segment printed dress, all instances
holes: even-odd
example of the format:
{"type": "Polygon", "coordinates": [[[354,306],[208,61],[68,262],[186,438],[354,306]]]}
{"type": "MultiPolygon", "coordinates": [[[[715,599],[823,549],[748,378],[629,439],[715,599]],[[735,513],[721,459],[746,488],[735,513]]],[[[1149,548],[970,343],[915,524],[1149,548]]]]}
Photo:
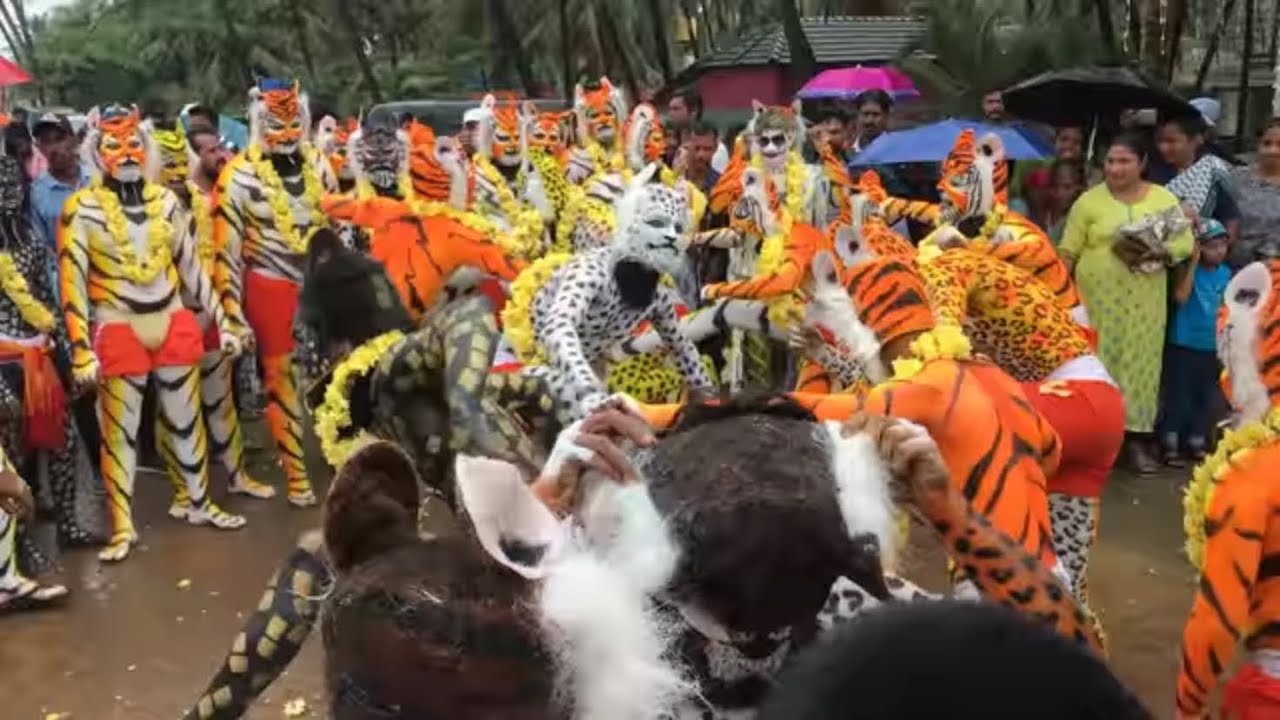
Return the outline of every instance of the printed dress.
{"type": "MultiPolygon", "coordinates": [[[[1072,207],[1059,249],[1063,256],[1074,262],[1076,279],[1084,299],[1090,323],[1098,332],[1100,357],[1108,371],[1122,389],[1126,405],[1126,431],[1151,432],[1157,413],[1162,354],[1166,333],[1167,272],[1162,269],[1153,273],[1133,273],[1111,249],[1119,227],[1179,205],[1178,199],[1165,188],[1152,185],[1144,198],[1130,206],[1115,199],[1105,184],[1099,184],[1084,193],[1072,207]]],[[[1188,258],[1194,244],[1191,232],[1187,230],[1171,238],[1167,247],[1174,263],[1188,258]]]]}

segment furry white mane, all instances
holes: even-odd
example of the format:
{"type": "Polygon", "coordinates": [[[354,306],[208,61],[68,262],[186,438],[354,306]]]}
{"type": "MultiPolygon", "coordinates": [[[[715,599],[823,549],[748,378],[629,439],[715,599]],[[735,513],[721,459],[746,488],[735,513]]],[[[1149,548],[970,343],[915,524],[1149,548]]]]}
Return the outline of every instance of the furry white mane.
{"type": "Polygon", "coordinates": [[[857,434],[847,438],[842,436],[840,422],[828,421],[822,424],[831,442],[831,460],[836,482],[837,500],[847,529],[852,536],[870,533],[878,539],[883,565],[892,567],[897,554],[894,512],[894,507],[890,494],[891,476],[885,463],[867,435],[857,434]]]}
{"type": "Polygon", "coordinates": [[[1240,413],[1240,422],[1261,420],[1271,408],[1269,393],[1261,375],[1258,348],[1262,324],[1266,319],[1264,313],[1276,288],[1272,288],[1269,268],[1262,262],[1254,262],[1244,268],[1232,278],[1224,294],[1223,301],[1227,309],[1227,318],[1217,338],[1219,357],[1227,370],[1231,386],[1232,403],[1240,413]]]}
{"type": "Polygon", "coordinates": [[[827,250],[816,254],[811,266],[812,287],[809,301],[805,307],[805,323],[811,326],[820,326],[831,332],[837,340],[849,349],[861,364],[865,373],[874,382],[882,382],[887,379],[887,372],[879,358],[881,344],[874,331],[863,323],[860,316],[840,278],[833,256],[827,250]]]}
{"type": "Polygon", "coordinates": [[[656,113],[653,107],[645,102],[636,106],[632,113],[628,122],[624,148],[628,164],[633,170],[639,170],[646,165],[645,151],[649,134],[657,120],[656,113]]]}

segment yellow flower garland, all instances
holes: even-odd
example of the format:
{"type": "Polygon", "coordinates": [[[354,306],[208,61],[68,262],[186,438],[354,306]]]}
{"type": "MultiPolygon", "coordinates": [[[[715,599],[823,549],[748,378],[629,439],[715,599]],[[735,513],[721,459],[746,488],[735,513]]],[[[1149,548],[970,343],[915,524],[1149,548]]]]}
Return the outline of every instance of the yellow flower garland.
{"type": "MultiPolygon", "coordinates": [[[[785,168],[785,177],[786,187],[777,189],[778,193],[785,201],[785,207],[788,214],[793,218],[804,218],[805,191],[808,178],[808,169],[799,152],[793,150],[788,153],[785,168]]],[[[764,168],[763,159],[757,152],[751,159],[752,167],[763,172],[764,168]]]]}
{"type": "Polygon", "coordinates": [[[526,365],[544,365],[546,361],[545,352],[535,335],[532,320],[532,310],[535,296],[558,269],[574,256],[569,253],[552,253],[536,261],[523,270],[510,286],[510,297],[502,312],[503,330],[504,335],[521,362],[526,365]]]}
{"type": "Polygon", "coordinates": [[[290,197],[272,163],[263,153],[259,145],[254,144],[249,146],[247,158],[259,180],[264,184],[268,202],[272,210],[274,227],[291,253],[299,255],[306,254],[311,236],[321,227],[315,220],[324,216],[320,211],[321,185],[316,171],[313,154],[308,147],[302,151],[304,160],[301,171],[304,184],[304,199],[311,219],[310,228],[305,236],[300,232],[289,201],[290,197]]]}
{"type": "Polygon", "coordinates": [[[12,255],[7,252],[0,252],[0,288],[8,299],[15,304],[22,319],[39,333],[46,334],[52,332],[56,324],[56,318],[50,310],[32,295],[26,280],[18,269],[12,255]]]}
{"type": "Polygon", "coordinates": [[[85,190],[95,198],[105,217],[107,232],[116,252],[121,272],[125,279],[140,285],[146,285],[154,281],[172,266],[173,227],[164,216],[164,200],[166,195],[159,186],[149,183],[144,184],[142,194],[147,226],[147,245],[146,256],[140,260],[128,232],[129,223],[117,194],[99,180],[85,190]]]}
{"type": "Polygon", "coordinates": [[[967,360],[972,358],[972,345],[960,326],[949,324],[940,324],[917,337],[911,344],[909,356],[893,360],[893,379],[898,381],[910,379],[919,373],[928,362],[940,359],[967,360]]]}
{"type": "Polygon", "coordinates": [[[526,257],[535,255],[543,230],[543,222],[541,216],[536,209],[524,206],[517,200],[512,190],[500,173],[487,156],[477,154],[474,163],[476,170],[494,188],[500,209],[510,225],[512,240],[516,246],[520,248],[519,255],[526,257]]]}
{"type": "Polygon", "coordinates": [[[1184,529],[1186,536],[1185,550],[1188,558],[1198,572],[1203,569],[1206,538],[1205,518],[1211,508],[1216,487],[1233,468],[1237,467],[1247,454],[1280,438],[1280,407],[1272,407],[1261,420],[1250,422],[1237,429],[1227,431],[1219,442],[1214,453],[1196,468],[1184,494],[1184,529]]]}
{"type": "Polygon", "coordinates": [[[610,238],[616,228],[616,216],[612,207],[588,195],[582,186],[574,186],[569,189],[570,197],[557,224],[555,239],[552,248],[552,253],[564,253],[573,252],[572,233],[584,215],[591,224],[605,228],[610,238]]]}
{"type": "Polygon", "coordinates": [[[335,368],[332,379],[325,392],[323,401],[314,414],[314,427],[326,460],[333,467],[338,467],[355,451],[372,440],[373,436],[362,429],[349,439],[340,437],[351,425],[349,393],[355,380],[367,374],[391,348],[404,339],[405,334],[397,330],[385,333],[366,342],[354,350],[335,368]]]}
{"type": "Polygon", "coordinates": [[[191,201],[191,211],[194,217],[196,228],[196,236],[195,241],[198,257],[203,271],[211,274],[215,252],[213,242],[213,222],[211,205],[208,198],[195,183],[187,181],[186,184],[191,201]]]}
{"type": "Polygon", "coordinates": [[[513,235],[504,231],[494,222],[476,213],[458,210],[447,203],[439,201],[415,201],[411,206],[413,213],[418,216],[438,215],[447,217],[475,231],[484,235],[510,257],[524,257],[526,249],[513,235]]]}
{"type": "MultiPolygon", "coordinates": [[[[762,240],[759,256],[757,260],[755,274],[761,276],[772,274],[780,270],[786,259],[785,252],[793,226],[792,216],[785,209],[778,217],[778,230],[762,240]]],[[[798,293],[792,292],[767,300],[768,318],[773,325],[782,329],[789,328],[803,317],[803,306],[798,293]]]]}
{"type": "Polygon", "coordinates": [[[615,150],[606,152],[596,139],[588,139],[585,148],[593,165],[597,170],[594,174],[614,172],[622,173],[628,170],[626,160],[619,146],[620,144],[615,139],[615,150]]]}
{"type": "MultiPolygon", "coordinates": [[[[396,190],[400,199],[411,202],[416,198],[411,177],[407,170],[398,175],[396,190]]],[[[356,179],[355,193],[358,200],[367,200],[377,196],[377,192],[371,182],[365,176],[356,179]]]]}

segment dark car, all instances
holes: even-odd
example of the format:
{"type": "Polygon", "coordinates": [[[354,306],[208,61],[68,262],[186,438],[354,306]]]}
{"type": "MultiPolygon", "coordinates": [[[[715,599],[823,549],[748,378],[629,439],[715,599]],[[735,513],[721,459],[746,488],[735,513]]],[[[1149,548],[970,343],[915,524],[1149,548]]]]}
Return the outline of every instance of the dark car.
{"type": "MultiPolygon", "coordinates": [[[[475,98],[465,99],[441,99],[397,101],[376,105],[367,113],[370,119],[381,119],[381,115],[390,114],[398,119],[410,114],[420,122],[430,126],[439,133],[454,133],[461,129],[463,113],[480,105],[480,100],[475,98]]],[[[539,111],[559,111],[569,108],[569,102],[559,99],[537,99],[533,101],[539,111]]]]}

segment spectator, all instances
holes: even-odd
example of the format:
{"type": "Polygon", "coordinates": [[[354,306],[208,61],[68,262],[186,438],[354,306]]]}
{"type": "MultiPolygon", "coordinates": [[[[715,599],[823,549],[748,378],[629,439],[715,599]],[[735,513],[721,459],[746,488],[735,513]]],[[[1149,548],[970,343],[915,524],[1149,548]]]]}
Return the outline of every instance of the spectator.
{"type": "Polygon", "coordinates": [[[1216,316],[1232,274],[1225,262],[1228,248],[1228,234],[1217,220],[1208,219],[1202,224],[1190,262],[1181,269],[1174,292],[1177,309],[1173,317],[1165,359],[1167,364],[1161,442],[1166,464],[1172,467],[1183,467],[1181,451],[1185,450],[1196,463],[1206,455],[1208,429],[1212,425],[1220,368],[1216,353],[1216,316]]]}
{"type": "MultiPolygon", "coordinates": [[[[701,96],[696,89],[689,87],[683,87],[676,91],[668,103],[668,118],[677,129],[683,130],[703,120],[704,104],[701,96]]],[[[723,143],[718,143],[710,165],[716,173],[723,173],[730,160],[730,154],[726,147],[723,143]]]]}
{"type": "MultiPolygon", "coordinates": [[[[45,113],[38,118],[34,127],[34,136],[38,148],[48,163],[48,169],[33,181],[31,192],[32,225],[55,252],[51,254],[56,257],[56,231],[63,206],[72,194],[89,183],[90,177],[87,169],[81,166],[75,134],[69,122],[65,117],[51,113],[45,113]]],[[[59,289],[56,268],[50,268],[56,293],[59,289]]]]}
{"type": "Polygon", "coordinates": [[[720,144],[717,129],[703,121],[695,121],[688,129],[678,157],[683,176],[705,193],[709,193],[721,175],[712,165],[714,156],[720,144]]]}
{"type": "Polygon", "coordinates": [[[1045,230],[1056,246],[1061,240],[1067,216],[1072,206],[1086,188],[1086,170],[1081,161],[1057,160],[1047,172],[1049,183],[1045,197],[1039,212],[1033,217],[1038,225],[1045,230]]]}
{"type": "Polygon", "coordinates": [[[982,107],[983,115],[986,121],[993,124],[1004,124],[1008,119],[1003,100],[1003,94],[1001,90],[993,90],[984,95],[982,101],[982,107]]]}
{"type": "Polygon", "coordinates": [[[459,143],[465,156],[470,158],[475,149],[474,140],[480,121],[484,119],[486,113],[482,108],[476,107],[465,111],[462,122],[462,126],[458,136],[459,143]]]}
{"type": "Polygon", "coordinates": [[[1110,671],[1104,661],[1007,608],[988,603],[943,601],[882,606],[854,619],[804,653],[782,677],[759,716],[760,720],[883,720],[938,718],[982,718],[989,720],[1150,720],[1154,718],[1110,671]]]}
{"type": "Polygon", "coordinates": [[[1015,196],[1025,199],[1029,213],[1035,217],[1044,212],[1053,181],[1051,170],[1054,165],[1060,163],[1084,163],[1084,133],[1082,128],[1073,126],[1063,126],[1054,129],[1053,136],[1054,157],[1048,161],[1019,161],[1012,170],[1011,188],[1015,196]]]}
{"type": "Polygon", "coordinates": [[[1068,214],[1059,251],[1074,272],[1084,298],[1089,320],[1099,335],[1099,357],[1123,391],[1126,404],[1126,443],[1123,455],[1127,465],[1140,474],[1152,474],[1159,469],[1146,444],[1156,419],[1167,310],[1167,267],[1189,257],[1195,241],[1189,230],[1167,238],[1162,250],[1164,264],[1155,271],[1132,266],[1119,256],[1118,229],[1152,215],[1180,206],[1178,198],[1164,188],[1145,181],[1142,176],[1146,160],[1141,139],[1131,134],[1122,134],[1112,139],[1105,156],[1105,182],[1083,192],[1068,214]]]}
{"type": "Polygon", "coordinates": [[[851,137],[848,133],[848,115],[838,106],[831,104],[820,105],[811,116],[813,122],[809,125],[808,138],[808,145],[805,149],[806,162],[815,163],[820,161],[822,146],[830,147],[836,157],[843,158],[846,162],[852,158],[850,153],[851,137]]]}
{"type": "Polygon", "coordinates": [[[1150,179],[1166,186],[1192,214],[1201,218],[1212,218],[1221,222],[1234,242],[1239,229],[1239,210],[1233,196],[1231,181],[1231,166],[1225,160],[1204,151],[1205,134],[1207,127],[1201,116],[1182,116],[1165,119],[1157,129],[1156,144],[1163,163],[1149,174],[1150,179]]]}
{"type": "Polygon", "coordinates": [[[851,151],[855,154],[864,149],[887,129],[892,108],[892,99],[885,91],[877,89],[861,93],[855,100],[854,106],[857,113],[857,136],[851,141],[851,151]]]}
{"type": "Polygon", "coordinates": [[[1257,147],[1257,158],[1253,165],[1234,169],[1232,176],[1240,215],[1238,235],[1230,250],[1229,265],[1237,270],[1254,261],[1280,257],[1280,183],[1280,116],[1268,121],[1263,128],[1257,147]]]}

